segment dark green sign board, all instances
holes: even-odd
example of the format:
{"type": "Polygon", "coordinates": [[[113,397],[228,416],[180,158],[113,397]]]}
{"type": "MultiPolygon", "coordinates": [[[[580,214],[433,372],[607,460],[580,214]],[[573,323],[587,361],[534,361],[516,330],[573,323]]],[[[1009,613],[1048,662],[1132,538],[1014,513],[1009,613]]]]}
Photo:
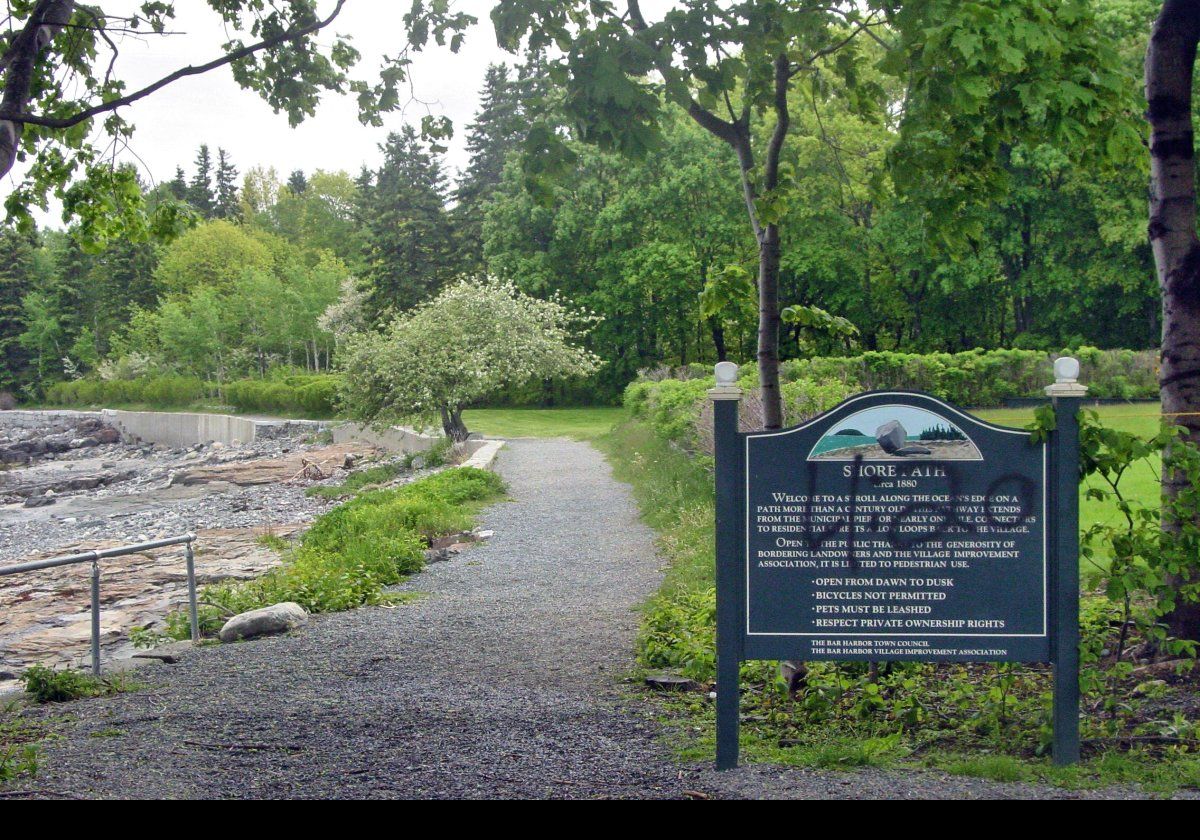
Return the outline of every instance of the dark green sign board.
{"type": "Polygon", "coordinates": [[[1077,399],[1056,400],[1060,423],[1048,442],[1035,442],[1030,432],[990,424],[929,395],[905,392],[875,392],[858,395],[803,425],[778,431],[743,433],[737,431],[737,402],[714,391],[718,517],[718,767],[733,767],[737,760],[738,663],[749,659],[899,661],[1053,662],[1064,677],[1056,682],[1056,758],[1065,763],[1078,757],[1077,399]]]}

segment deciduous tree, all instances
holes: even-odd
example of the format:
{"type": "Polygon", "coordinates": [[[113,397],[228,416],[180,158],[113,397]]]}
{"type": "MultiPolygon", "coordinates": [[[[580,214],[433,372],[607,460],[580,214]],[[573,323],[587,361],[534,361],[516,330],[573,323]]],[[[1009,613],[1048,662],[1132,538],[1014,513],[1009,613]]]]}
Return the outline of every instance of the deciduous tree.
{"type": "MultiPolygon", "coordinates": [[[[644,15],[637,0],[620,4],[579,0],[549,4],[533,0],[516,0],[498,5],[491,13],[501,45],[516,51],[522,43],[535,52],[553,45],[560,51],[548,68],[552,78],[566,89],[563,108],[582,139],[638,156],[657,146],[664,104],[674,102],[733,152],[750,227],[758,243],[759,369],[766,427],[777,428],[783,420],[779,383],[781,224],[789,205],[790,174],[781,165],[792,116],[789,93],[820,68],[840,75],[864,103],[879,101],[883,90],[856,80],[864,39],[870,39],[886,51],[882,67],[902,80],[905,100],[887,104],[903,113],[902,143],[893,157],[893,169],[923,186],[932,220],[950,223],[965,194],[993,194],[1006,183],[996,154],[1002,145],[1045,138],[1077,142],[1090,134],[1107,137],[1109,148],[1132,142],[1114,110],[1122,84],[1112,51],[1098,40],[1087,0],[937,0],[850,2],[787,0],[732,2],[685,0],[655,21],[644,15]],[[767,121],[758,136],[753,128],[756,115],[767,121]]],[[[553,127],[541,126],[530,133],[531,146],[540,150],[544,172],[570,162],[570,153],[553,127]]]]}
{"type": "MultiPolygon", "coordinates": [[[[1163,324],[1160,377],[1162,409],[1166,417],[1187,429],[1187,439],[1200,445],[1200,240],[1197,236],[1193,83],[1197,46],[1200,41],[1200,4],[1191,0],[1166,0],[1153,29],[1145,59],[1145,90],[1152,133],[1150,143],[1151,177],[1149,231],[1162,296],[1163,324]]],[[[1200,602],[1182,600],[1168,617],[1169,630],[1176,636],[1200,641],[1200,602]]],[[[1190,476],[1168,467],[1163,472],[1163,492],[1169,501],[1190,488],[1190,476]]],[[[1179,582],[1194,580],[1199,573],[1194,557],[1189,567],[1178,569],[1179,582]]],[[[1179,531],[1180,523],[1165,517],[1164,526],[1169,533],[1179,531]]],[[[1196,512],[1194,525],[1200,528],[1200,511],[1196,512]]]]}
{"type": "Polygon", "coordinates": [[[346,339],[340,362],[346,377],[342,398],[350,415],[364,422],[375,423],[439,419],[446,435],[456,441],[466,440],[468,431],[462,420],[462,410],[508,387],[534,379],[586,375],[598,368],[599,358],[575,345],[575,336],[586,321],[555,300],[540,300],[521,293],[509,282],[459,282],[445,289],[438,296],[395,318],[382,332],[366,331],[346,339]]]}
{"type": "MultiPolygon", "coordinates": [[[[209,62],[181,67],[138,89],[130,89],[122,77],[121,45],[128,33],[143,38],[181,37],[170,29],[178,4],[169,0],[146,0],[133,7],[108,2],[88,4],[67,0],[15,0],[9,3],[0,30],[0,176],[7,175],[19,159],[29,163],[25,178],[4,202],[10,215],[31,225],[30,208],[44,205],[51,192],[63,200],[69,217],[89,217],[93,226],[108,226],[112,236],[123,231],[125,221],[144,207],[138,194],[125,188],[133,174],[111,166],[100,154],[110,140],[96,141],[96,127],[118,143],[129,141],[134,129],[120,109],[156,93],[179,79],[229,67],[239,85],[260,95],[277,112],[286,112],[293,126],[314,113],[323,92],[354,94],[362,122],[378,126],[382,114],[401,107],[412,52],[423,48],[432,39],[457,51],[462,43],[461,31],[475,19],[440,1],[415,0],[404,17],[406,31],[374,80],[350,76],[361,55],[343,35],[318,41],[318,36],[336,21],[349,0],[207,0],[215,21],[230,33],[229,39],[209,62]],[[87,184],[71,183],[81,176],[87,184]]],[[[430,117],[423,127],[439,137],[448,131],[448,122],[430,117]]],[[[163,224],[174,223],[165,209],[163,224]]],[[[144,236],[145,221],[134,227],[144,236]]]]}

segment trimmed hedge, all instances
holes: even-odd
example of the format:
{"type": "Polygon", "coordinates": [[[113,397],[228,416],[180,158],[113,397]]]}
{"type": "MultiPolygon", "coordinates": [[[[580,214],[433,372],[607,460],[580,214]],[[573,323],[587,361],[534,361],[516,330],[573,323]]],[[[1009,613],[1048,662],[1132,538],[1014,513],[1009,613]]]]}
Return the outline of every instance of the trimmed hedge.
{"type": "MultiPolygon", "coordinates": [[[[961,353],[918,354],[871,352],[851,357],[830,357],[788,361],[782,365],[781,375],[786,423],[797,423],[834,406],[849,396],[862,391],[895,389],[923,391],[968,408],[995,407],[1009,398],[1043,396],[1043,388],[1053,380],[1053,356],[1041,351],[1017,350],[974,351],[961,353]]],[[[711,450],[711,422],[704,393],[714,384],[711,376],[701,365],[670,371],[674,378],[640,379],[626,387],[624,402],[634,415],[646,421],[660,438],[706,453],[711,450]]],[[[1071,351],[1081,362],[1081,379],[1089,388],[1089,396],[1101,399],[1152,399],[1158,396],[1157,357],[1153,351],[1107,350],[1086,347],[1071,351]]],[[[739,383],[748,393],[742,409],[745,422],[752,427],[761,405],[756,399],[757,374],[753,366],[746,365],[739,383]]]]}
{"type": "MultiPolygon", "coordinates": [[[[829,357],[784,362],[781,371],[782,380],[808,379],[822,382],[837,381],[854,386],[854,390],[881,390],[893,388],[924,391],[960,405],[977,408],[1000,406],[1008,398],[1043,396],[1042,389],[1053,381],[1053,361],[1059,354],[1048,354],[1042,351],[1008,349],[954,353],[916,354],[889,352],[869,352],[853,357],[829,357]]],[[[1082,347],[1069,352],[1081,361],[1081,381],[1088,385],[1090,397],[1103,399],[1153,399],[1158,396],[1157,355],[1154,351],[1110,350],[1082,347]]]]}
{"type": "Polygon", "coordinates": [[[106,406],[124,404],[147,404],[165,408],[185,408],[197,402],[217,398],[217,386],[195,377],[171,376],[163,376],[129,380],[111,380],[85,379],[55,383],[47,389],[45,399],[48,404],[60,406],[106,406]]]}
{"type": "Polygon", "coordinates": [[[341,377],[330,374],[315,375],[296,375],[267,380],[249,379],[227,383],[222,390],[224,400],[241,412],[252,412],[265,411],[329,416],[336,412],[337,393],[341,377]]]}

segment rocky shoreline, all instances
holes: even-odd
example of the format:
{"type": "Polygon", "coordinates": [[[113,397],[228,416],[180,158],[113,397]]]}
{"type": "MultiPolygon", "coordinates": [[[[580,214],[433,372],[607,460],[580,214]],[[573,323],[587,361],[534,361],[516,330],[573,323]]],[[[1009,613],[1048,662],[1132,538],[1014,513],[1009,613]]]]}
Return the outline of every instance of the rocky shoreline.
{"type": "MultiPolygon", "coordinates": [[[[286,538],[298,535],[311,521],[335,503],[304,492],[313,485],[341,482],[354,467],[383,455],[366,443],[333,444],[301,427],[292,427],[290,436],[264,438],[233,447],[214,442],[179,449],[127,440],[92,418],[66,416],[41,427],[0,427],[0,456],[8,460],[0,476],[0,565],[193,532],[197,533],[197,571],[200,582],[257,576],[279,562],[279,554],[261,543],[264,533],[286,538]]],[[[86,654],[90,629],[87,566],[77,566],[0,578],[0,691],[27,664],[78,665],[86,654]]],[[[157,620],[186,601],[182,551],[166,549],[105,561],[102,570],[102,640],[107,656],[128,652],[128,629],[157,620]]]]}

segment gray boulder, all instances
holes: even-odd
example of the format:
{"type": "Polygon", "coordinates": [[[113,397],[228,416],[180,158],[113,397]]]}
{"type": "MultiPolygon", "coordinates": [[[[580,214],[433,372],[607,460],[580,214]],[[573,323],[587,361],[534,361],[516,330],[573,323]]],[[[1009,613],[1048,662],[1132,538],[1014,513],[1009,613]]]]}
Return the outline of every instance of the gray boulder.
{"type": "Polygon", "coordinates": [[[894,454],[907,444],[907,432],[899,421],[891,420],[878,427],[875,432],[878,443],[887,454],[894,454]]]}
{"type": "Polygon", "coordinates": [[[264,608],[236,615],[227,621],[219,633],[220,640],[225,643],[287,632],[306,623],[309,614],[299,604],[292,602],[284,602],[264,608]]]}

